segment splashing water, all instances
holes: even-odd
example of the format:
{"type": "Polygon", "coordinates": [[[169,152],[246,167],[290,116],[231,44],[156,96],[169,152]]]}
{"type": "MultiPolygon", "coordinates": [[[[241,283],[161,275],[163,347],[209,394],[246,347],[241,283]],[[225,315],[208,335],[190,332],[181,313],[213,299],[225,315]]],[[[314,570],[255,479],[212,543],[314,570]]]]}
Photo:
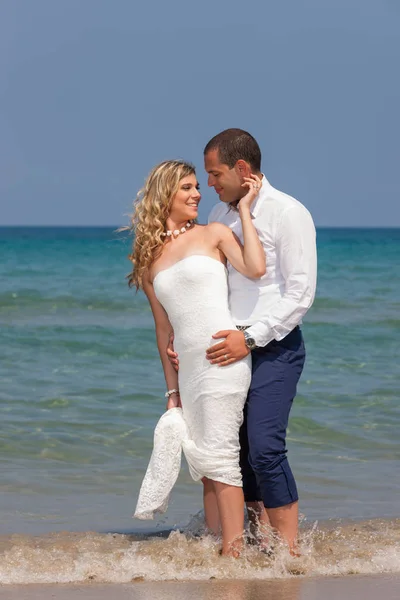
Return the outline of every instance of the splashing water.
{"type": "Polygon", "coordinates": [[[228,579],[282,579],[300,576],[394,573],[400,573],[400,519],[392,520],[372,520],[366,521],[307,526],[301,527],[300,542],[301,557],[296,559],[290,556],[286,549],[275,542],[273,555],[264,554],[251,544],[246,547],[240,559],[223,558],[219,556],[220,543],[210,536],[198,536],[198,525],[192,523],[185,530],[165,532],[155,535],[81,533],[57,533],[39,537],[19,535],[4,536],[0,538],[0,584],[31,583],[82,583],[92,581],[107,583],[125,583],[135,581],[147,581],[228,579]]]}

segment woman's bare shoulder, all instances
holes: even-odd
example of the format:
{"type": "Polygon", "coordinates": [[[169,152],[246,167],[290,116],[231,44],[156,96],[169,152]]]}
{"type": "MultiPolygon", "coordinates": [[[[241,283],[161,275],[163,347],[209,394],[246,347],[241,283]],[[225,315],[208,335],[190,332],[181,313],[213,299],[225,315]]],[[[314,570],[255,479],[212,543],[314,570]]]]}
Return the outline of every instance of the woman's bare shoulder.
{"type": "Polygon", "coordinates": [[[205,225],[205,226],[210,233],[214,233],[216,235],[222,236],[227,234],[231,232],[230,228],[226,225],[222,223],[218,222],[212,222],[207,225],[205,225]]]}

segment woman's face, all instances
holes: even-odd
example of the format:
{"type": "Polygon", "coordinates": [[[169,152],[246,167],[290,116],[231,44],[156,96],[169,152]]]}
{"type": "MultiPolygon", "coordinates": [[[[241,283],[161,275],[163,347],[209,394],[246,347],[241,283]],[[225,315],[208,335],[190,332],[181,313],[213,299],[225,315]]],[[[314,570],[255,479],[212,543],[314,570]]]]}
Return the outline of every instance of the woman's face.
{"type": "Polygon", "coordinates": [[[177,223],[186,220],[196,219],[198,215],[198,207],[201,197],[199,190],[199,185],[196,176],[193,174],[185,177],[180,181],[178,191],[172,200],[170,213],[169,217],[177,223]]]}

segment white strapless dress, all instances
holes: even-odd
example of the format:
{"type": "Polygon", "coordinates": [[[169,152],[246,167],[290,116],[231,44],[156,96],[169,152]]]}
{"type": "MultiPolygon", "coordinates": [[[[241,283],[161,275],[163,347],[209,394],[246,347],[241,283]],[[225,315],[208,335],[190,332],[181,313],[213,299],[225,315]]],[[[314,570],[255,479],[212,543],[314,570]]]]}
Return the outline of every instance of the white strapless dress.
{"type": "Polygon", "coordinates": [[[211,337],[219,330],[236,329],[229,310],[227,274],[224,264],[206,255],[191,255],[158,273],[153,282],[155,294],[167,313],[174,330],[174,347],[179,356],[179,385],[182,407],[170,409],[160,419],[155,429],[153,453],[140,492],[134,517],[142,519],[152,519],[155,512],[163,512],[167,509],[169,495],[179,474],[182,449],[186,458],[192,478],[197,481],[204,477],[235,486],[242,486],[242,481],[239,463],[239,431],[243,418],[243,409],[251,379],[251,356],[224,368],[209,364],[205,357],[206,349],[219,341],[211,337]]]}

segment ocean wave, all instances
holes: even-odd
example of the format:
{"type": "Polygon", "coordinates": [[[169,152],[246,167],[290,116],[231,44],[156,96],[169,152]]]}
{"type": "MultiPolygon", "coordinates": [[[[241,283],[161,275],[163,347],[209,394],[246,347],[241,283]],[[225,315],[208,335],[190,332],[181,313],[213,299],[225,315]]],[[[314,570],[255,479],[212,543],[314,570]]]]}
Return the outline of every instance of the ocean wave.
{"type": "Polygon", "coordinates": [[[386,318],[388,319],[378,320],[376,321],[376,325],[389,327],[394,329],[395,330],[400,331],[400,319],[396,318],[386,318]]]}
{"type": "Polygon", "coordinates": [[[331,297],[321,297],[317,296],[314,301],[313,305],[313,309],[331,309],[329,310],[338,309],[351,309],[355,308],[361,304],[353,301],[351,302],[345,300],[331,297]]]}
{"type": "Polygon", "coordinates": [[[346,524],[332,524],[322,527],[315,525],[301,528],[300,542],[301,558],[294,559],[275,539],[273,555],[261,553],[253,546],[247,546],[241,558],[237,560],[219,557],[220,543],[209,536],[198,536],[193,526],[183,531],[174,531],[144,536],[114,533],[57,533],[39,537],[21,535],[1,536],[0,543],[2,558],[0,562],[0,584],[52,583],[83,583],[92,581],[104,583],[125,583],[135,581],[148,581],[230,579],[242,580],[285,579],[300,575],[304,577],[361,574],[400,573],[400,519],[390,520],[375,519],[363,522],[350,522],[346,524]]]}
{"type": "MultiPolygon", "coordinates": [[[[322,424],[310,418],[297,416],[293,416],[290,421],[288,429],[288,437],[291,441],[304,446],[310,447],[321,446],[325,448],[338,449],[345,448],[348,450],[362,452],[370,458],[373,453],[374,458],[396,459],[400,458],[400,454],[396,438],[388,433],[385,437],[381,436],[372,438],[370,432],[370,427],[363,428],[363,420],[359,416],[359,425],[356,429],[348,426],[346,431],[338,419],[335,426],[332,422],[330,425],[322,424]]],[[[396,419],[395,413],[390,413],[391,418],[396,419]]]]}
{"type": "Polygon", "coordinates": [[[75,295],[45,295],[34,289],[23,289],[16,292],[6,292],[0,293],[0,312],[5,311],[17,311],[20,309],[44,312],[52,311],[52,312],[76,309],[111,311],[120,311],[140,312],[147,309],[147,305],[145,301],[133,301],[132,294],[127,293],[125,299],[105,298],[99,295],[93,296],[78,297],[75,295]]]}

